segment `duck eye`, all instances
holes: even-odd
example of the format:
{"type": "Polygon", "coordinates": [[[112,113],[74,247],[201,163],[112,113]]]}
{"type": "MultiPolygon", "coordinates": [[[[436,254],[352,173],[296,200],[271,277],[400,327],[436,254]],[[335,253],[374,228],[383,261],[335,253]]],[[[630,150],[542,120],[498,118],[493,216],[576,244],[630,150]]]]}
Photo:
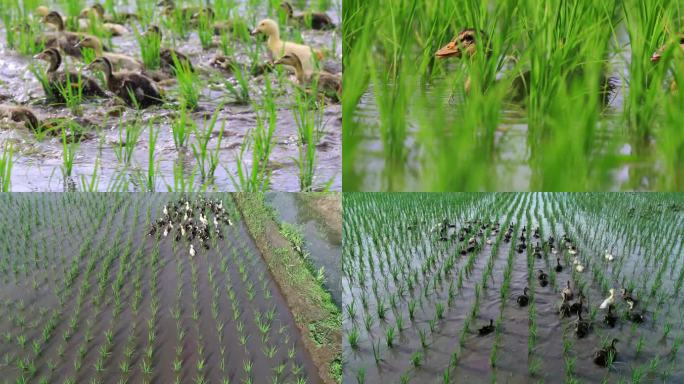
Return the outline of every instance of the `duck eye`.
{"type": "Polygon", "coordinates": [[[465,42],[472,43],[474,40],[474,36],[470,35],[465,35],[462,40],[465,42]]]}

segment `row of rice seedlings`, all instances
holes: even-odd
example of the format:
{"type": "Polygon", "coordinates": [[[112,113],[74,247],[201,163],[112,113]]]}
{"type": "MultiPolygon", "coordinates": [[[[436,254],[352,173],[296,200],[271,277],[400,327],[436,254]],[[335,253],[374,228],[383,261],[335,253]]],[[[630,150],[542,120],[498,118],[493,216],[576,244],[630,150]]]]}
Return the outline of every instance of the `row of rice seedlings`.
{"type": "Polygon", "coordinates": [[[217,120],[219,111],[222,110],[223,104],[220,104],[212,116],[207,125],[206,121],[204,128],[200,131],[196,124],[194,127],[194,133],[197,144],[193,143],[191,147],[195,158],[198,163],[202,182],[211,183],[213,180],[214,174],[219,164],[219,152],[225,126],[225,122],[223,122],[218,133],[216,145],[216,149],[210,152],[208,148],[208,144],[212,137],[217,120]]]}

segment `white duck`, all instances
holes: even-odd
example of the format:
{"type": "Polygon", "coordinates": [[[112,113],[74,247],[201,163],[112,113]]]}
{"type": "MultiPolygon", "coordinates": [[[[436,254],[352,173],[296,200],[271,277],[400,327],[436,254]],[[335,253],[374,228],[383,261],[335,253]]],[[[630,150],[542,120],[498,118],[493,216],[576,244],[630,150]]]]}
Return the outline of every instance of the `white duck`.
{"type": "Polygon", "coordinates": [[[609,307],[609,305],[613,304],[615,300],[614,297],[614,291],[616,291],[612,288],[608,291],[610,292],[610,296],[603,301],[600,306],[600,309],[605,309],[609,307]]]}
{"type": "Polygon", "coordinates": [[[194,257],[196,253],[193,245],[191,244],[190,246],[189,253],[191,257],[194,257]]]}
{"type": "Polygon", "coordinates": [[[163,211],[164,215],[168,215],[168,210],[166,204],[163,209],[163,211]]]}
{"type": "Polygon", "coordinates": [[[268,36],[267,45],[270,51],[272,60],[276,60],[289,53],[293,53],[301,60],[304,73],[307,78],[311,76],[314,70],[313,49],[309,46],[281,40],[278,24],[273,20],[264,18],[250,34],[254,35],[262,33],[268,36]]]}
{"type": "Polygon", "coordinates": [[[606,258],[604,259],[608,261],[612,261],[614,260],[614,256],[610,253],[608,249],[605,250],[606,253],[604,257],[606,258]]]}

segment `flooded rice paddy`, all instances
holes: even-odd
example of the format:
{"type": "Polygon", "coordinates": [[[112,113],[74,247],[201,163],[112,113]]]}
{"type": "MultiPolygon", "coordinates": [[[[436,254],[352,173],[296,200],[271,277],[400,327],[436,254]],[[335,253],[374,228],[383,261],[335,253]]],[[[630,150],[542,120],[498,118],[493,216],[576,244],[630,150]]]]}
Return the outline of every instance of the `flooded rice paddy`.
{"type": "Polygon", "coordinates": [[[554,383],[605,382],[678,382],[684,379],[680,366],[684,361],[681,287],[684,282],[684,262],[681,231],[684,203],[679,196],[656,194],[381,194],[349,193],[345,195],[343,273],[345,382],[369,383],[386,382],[416,383],[431,382],[481,383],[488,382],[526,383],[540,381],[554,383]],[[618,339],[606,367],[596,364],[597,354],[614,340],[618,339]],[[565,301],[574,312],[564,313],[561,294],[569,281],[572,298],[565,301]],[[610,289],[615,291],[609,314],[614,323],[610,326],[608,309],[599,308],[610,296],[610,289]],[[524,307],[518,303],[524,293],[527,297],[524,307]]]}
{"type": "MultiPolygon", "coordinates": [[[[115,3],[115,10],[150,14],[150,20],[127,22],[124,26],[130,34],[104,39],[113,52],[140,58],[141,53],[136,31],[143,34],[150,25],[159,25],[162,31],[162,47],[172,47],[189,58],[197,73],[194,84],[199,94],[198,106],[184,115],[178,81],[172,79],[159,83],[166,96],[166,104],[148,108],[139,112],[111,98],[84,102],[73,108],[49,105],[41,85],[31,70],[45,71],[47,64],[8,46],[7,22],[0,27],[0,100],[2,104],[30,107],[41,121],[65,119],[77,123],[81,132],[79,142],[66,148],[59,132],[39,137],[21,124],[1,123],[0,143],[5,151],[13,144],[13,162],[11,177],[11,191],[50,191],[83,190],[112,191],[229,190],[268,189],[288,191],[331,189],[341,191],[341,107],[327,99],[303,101],[295,96],[300,92],[291,73],[279,67],[273,72],[252,76],[249,68],[262,65],[269,60],[264,36],[249,37],[249,33],[261,19],[268,17],[279,20],[279,8],[267,2],[227,2],[230,9],[221,11],[243,18],[245,30],[233,34],[212,36],[209,45],[204,49],[197,29],[190,29],[185,37],[168,28],[175,22],[162,14],[155,2],[146,1],[137,3],[115,3]],[[241,68],[246,82],[243,88],[233,70],[215,66],[215,57],[226,56],[241,68]],[[175,128],[180,124],[185,127],[185,143],[178,144],[175,128]],[[249,95],[247,100],[238,99],[230,90],[231,86],[249,95]],[[314,125],[311,137],[305,136],[304,125],[308,120],[314,125]],[[260,175],[259,182],[250,181],[250,175],[260,175]],[[217,119],[210,130],[212,116],[217,119]],[[307,149],[309,145],[315,145],[314,152],[307,149]],[[257,134],[265,139],[257,143],[257,134]],[[206,139],[207,143],[203,150],[201,142],[206,139]]],[[[321,67],[333,73],[341,73],[341,41],[339,29],[320,31],[285,25],[280,25],[282,39],[297,39],[322,53],[321,67]]],[[[320,3],[336,25],[340,24],[341,1],[320,3]]],[[[97,73],[84,70],[85,63],[66,56],[68,68],[96,78],[97,73]]],[[[31,8],[26,16],[38,33],[51,30],[42,24],[31,8]]],[[[16,27],[23,22],[17,10],[11,8],[0,11],[9,14],[10,25],[16,27]]],[[[44,4],[67,14],[62,3],[44,4]]],[[[309,8],[309,3],[297,2],[297,7],[309,8]]]]}

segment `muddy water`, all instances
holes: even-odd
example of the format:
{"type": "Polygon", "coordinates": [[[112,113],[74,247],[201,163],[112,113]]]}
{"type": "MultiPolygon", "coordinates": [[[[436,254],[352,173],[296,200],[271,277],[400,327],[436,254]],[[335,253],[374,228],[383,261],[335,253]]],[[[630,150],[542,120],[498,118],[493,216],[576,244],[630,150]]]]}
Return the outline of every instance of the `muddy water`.
{"type": "Polygon", "coordinates": [[[304,249],[309,252],[310,258],[316,268],[324,268],[326,281],[324,285],[331,294],[335,302],[340,306],[342,301],[341,285],[341,272],[339,267],[341,252],[341,241],[340,234],[331,229],[321,216],[312,210],[299,194],[293,193],[268,193],[266,199],[267,203],[275,208],[282,221],[299,226],[302,230],[302,234],[304,238],[304,249]]]}
{"type": "MultiPolygon", "coordinates": [[[[646,365],[657,356],[661,363],[654,373],[647,373],[644,380],[661,382],[660,372],[671,370],[668,382],[678,382],[684,379],[683,373],[677,368],[684,360],[681,351],[674,356],[670,352],[676,337],[684,337],[681,331],[681,309],[668,301],[675,299],[667,295],[663,307],[656,306],[641,287],[642,308],[647,312],[647,321],[638,327],[623,319],[612,329],[601,323],[605,312],[599,309],[588,337],[579,340],[574,333],[575,318],[559,319],[557,309],[560,299],[559,293],[566,281],[570,280],[577,296],[576,281],[585,281],[586,307],[596,308],[606,296],[592,273],[601,268],[610,282],[636,281],[639,288],[644,281],[648,289],[654,280],[642,276],[656,274],[637,261],[643,256],[618,251],[624,241],[633,241],[630,234],[616,232],[614,228],[577,209],[559,206],[561,199],[529,195],[518,195],[518,203],[506,202],[509,207],[518,206],[517,212],[504,208],[502,216],[492,207],[483,206],[478,217],[496,216],[503,225],[509,219],[519,225],[511,244],[502,243],[494,255],[491,246],[485,245],[475,257],[472,270],[465,274],[463,287],[458,289],[454,305],[446,306],[449,283],[457,284],[459,272],[464,269],[470,255],[457,257],[455,268],[442,282],[433,286],[433,279],[447,257],[459,249],[459,243],[438,243],[429,255],[437,257],[437,269],[420,270],[425,264],[424,257],[413,257],[436,241],[428,226],[418,224],[418,230],[398,233],[394,230],[382,231],[391,239],[393,234],[410,239],[407,249],[401,249],[400,260],[408,271],[418,271],[416,287],[398,298],[397,312],[390,309],[389,296],[397,293],[397,284],[379,275],[378,265],[386,256],[372,251],[377,274],[371,274],[366,267],[366,288],[360,287],[358,281],[351,285],[348,276],[343,278],[344,303],[349,306],[354,299],[357,310],[357,320],[345,319],[345,334],[355,326],[360,332],[359,349],[353,350],[345,339],[346,382],[356,382],[356,373],[364,369],[366,382],[398,382],[401,375],[407,374],[411,382],[442,382],[442,375],[456,354],[455,364],[450,370],[451,382],[462,383],[500,382],[523,383],[540,380],[552,383],[567,382],[563,338],[568,338],[572,346],[568,355],[576,358],[573,376],[583,382],[615,382],[631,376],[633,368],[646,365]],[[544,239],[553,234],[557,240],[566,232],[577,239],[579,253],[588,269],[584,274],[572,274],[572,256],[565,252],[560,256],[564,271],[555,273],[556,259],[549,253],[539,259],[533,256],[531,247],[537,240],[529,239],[526,253],[512,252],[510,290],[505,300],[499,353],[495,367],[490,366],[490,355],[495,338],[494,333],[484,337],[477,336],[477,329],[499,317],[503,276],[511,247],[515,247],[523,225],[529,229],[540,224],[544,239]],[[519,308],[515,301],[525,286],[530,286],[536,307],[537,342],[531,354],[527,353],[530,321],[529,308],[519,308]],[[594,352],[600,348],[603,338],[620,338],[615,366],[610,370],[596,366],[592,361],[594,352]],[[475,284],[480,284],[489,259],[493,260],[492,275],[487,280],[487,288],[481,291],[479,312],[468,329],[464,344],[459,347],[459,336],[475,300],[475,284]],[[404,318],[404,330],[397,334],[394,348],[387,348],[385,336],[387,328],[395,326],[397,313],[404,318]],[[606,265],[602,260],[603,245],[609,240],[616,242],[616,252],[623,260],[606,265]],[[376,313],[378,306],[371,284],[377,281],[387,313],[385,320],[380,320],[376,313]],[[550,285],[541,288],[535,274],[529,275],[528,260],[532,262],[532,272],[542,269],[551,274],[550,285]],[[446,308],[444,319],[437,321],[435,331],[430,333],[429,322],[436,318],[436,303],[443,303],[446,308]],[[411,367],[410,358],[416,351],[424,353],[423,364],[417,368],[411,367]],[[418,302],[413,322],[408,319],[408,302],[413,299],[418,302]],[[539,363],[538,373],[532,377],[527,370],[531,361],[539,363]],[[367,313],[374,317],[370,330],[366,332],[363,316],[367,313]],[[419,330],[426,332],[428,348],[422,349],[419,330]],[[673,323],[673,331],[665,338],[663,332],[666,323],[673,323]],[[376,367],[372,346],[380,350],[380,362],[376,367]],[[363,293],[368,299],[368,310],[364,311],[360,303],[363,293]],[[642,352],[635,353],[639,337],[645,340],[642,352]],[[552,212],[552,217],[545,216],[544,212],[552,212]],[[595,237],[604,230],[605,236],[595,237]]],[[[675,231],[667,237],[672,239],[673,270],[681,266],[681,234],[675,231]]],[[[363,236],[360,246],[372,249],[370,237],[363,236]]],[[[667,279],[661,290],[670,293],[673,279],[667,279]]],[[[388,240],[390,260],[394,260],[394,243],[388,240]]],[[[625,306],[619,298],[616,306],[620,314],[625,312],[625,306]]],[[[592,319],[585,308],[584,319],[592,319]]]]}
{"type": "MultiPolygon", "coordinates": [[[[431,160],[420,144],[421,124],[414,116],[429,115],[435,111],[413,103],[410,97],[406,113],[407,119],[405,148],[407,160],[397,166],[385,158],[375,91],[371,84],[361,98],[353,117],[356,123],[363,128],[354,173],[363,179],[357,183],[362,191],[425,191],[424,180],[429,178],[431,160]]],[[[631,59],[629,40],[623,27],[617,33],[617,40],[620,47],[610,58],[611,71],[609,75],[618,81],[616,92],[611,101],[602,112],[596,127],[596,142],[592,145],[608,155],[639,157],[636,161],[614,165],[609,172],[612,184],[607,188],[611,191],[634,190],[653,190],[657,176],[664,170],[653,153],[653,145],[646,145],[626,135],[622,118],[623,107],[630,85],[623,80],[629,78],[629,67],[631,59]]],[[[531,162],[533,148],[528,137],[528,114],[520,105],[505,104],[501,112],[502,116],[495,135],[494,149],[496,158],[493,190],[512,191],[530,191],[535,171],[531,162]]],[[[429,105],[438,105],[441,111],[447,106],[457,108],[454,103],[463,103],[465,99],[437,92],[431,84],[443,84],[447,78],[435,76],[430,84],[426,85],[421,96],[433,101],[429,105]]],[[[453,61],[445,64],[447,74],[463,70],[459,62],[453,61]]]]}
{"type": "MultiPolygon", "coordinates": [[[[0,316],[0,332],[14,339],[22,333],[27,336],[27,349],[21,350],[16,343],[0,343],[0,356],[12,362],[16,358],[30,357],[37,368],[36,377],[73,377],[78,383],[97,378],[114,384],[120,377],[119,364],[124,361],[124,353],[130,339],[132,349],[130,382],[139,382],[151,378],[153,382],[173,382],[175,375],[171,366],[176,354],[178,331],[184,331],[181,382],[191,382],[197,378],[196,364],[202,359],[207,363],[202,375],[210,382],[218,382],[227,377],[236,382],[247,379],[242,363],[252,361],[254,382],[269,382],[277,365],[284,364],[283,381],[294,382],[299,375],[311,383],[320,383],[316,368],[300,340],[300,334],[288,307],[258,253],[228,195],[213,195],[223,200],[236,225],[223,227],[226,237],[208,250],[200,249],[196,258],[189,259],[185,242],[175,243],[170,236],[158,242],[145,235],[148,221],[156,219],[164,203],[180,197],[168,194],[142,195],[129,200],[122,199],[123,195],[107,196],[88,208],[106,212],[101,222],[90,219],[90,212],[78,210],[88,199],[77,198],[67,203],[58,195],[28,195],[40,218],[38,227],[49,231],[54,222],[75,226],[69,237],[46,235],[36,238],[49,246],[50,254],[37,253],[44,261],[20,279],[3,271],[4,287],[0,296],[2,312],[7,314],[11,308],[28,320],[23,327],[11,322],[8,316],[0,316]],[[60,306],[53,291],[64,284],[61,267],[51,274],[44,271],[60,264],[67,270],[85,238],[94,239],[83,261],[79,262],[79,273],[71,290],[65,294],[64,306],[60,306]],[[60,316],[52,336],[43,346],[39,357],[28,352],[33,341],[42,340],[42,331],[53,308],[60,316]],[[113,345],[110,356],[105,360],[105,373],[96,373],[94,366],[107,329],[113,330],[113,345]],[[253,318],[255,311],[275,313],[265,344],[253,318]],[[124,277],[124,286],[121,291],[122,313],[113,317],[114,297],[110,288],[120,272],[124,277]],[[85,295],[77,320],[76,330],[68,340],[62,338],[74,313],[81,288],[85,295]],[[225,324],[223,343],[219,343],[212,305],[214,295],[218,299],[217,318],[225,324]],[[152,377],[143,374],[140,368],[148,344],[152,349],[152,377]],[[154,324],[156,337],[150,346],[147,320],[152,318],[153,302],[160,307],[154,324]],[[238,265],[244,263],[247,280],[254,282],[254,298],[248,297],[238,265]],[[132,308],[136,281],[140,281],[142,294],[137,311],[132,308]],[[86,348],[81,368],[77,372],[73,364],[82,345],[86,348]],[[95,302],[100,278],[105,279],[105,291],[99,306],[95,302]],[[170,311],[177,306],[181,310],[180,330],[170,311]],[[277,349],[271,359],[263,352],[266,345],[276,345],[277,349]],[[240,345],[238,338],[240,326],[248,337],[245,346],[240,345]],[[235,318],[231,305],[234,299],[242,313],[235,318]],[[110,254],[115,256],[104,275],[105,261],[110,254]],[[151,256],[158,245],[160,259],[155,263],[151,256]],[[42,283],[35,290],[30,287],[34,278],[42,283]],[[93,336],[91,342],[85,342],[86,329],[93,336]],[[78,225],[83,226],[85,237],[78,236],[78,225]],[[198,320],[191,319],[195,308],[200,312],[198,320]],[[230,299],[228,286],[232,287],[236,298],[230,299]],[[94,259],[91,274],[86,262],[94,259]],[[199,294],[196,300],[192,294],[194,288],[199,294]],[[221,359],[221,348],[225,348],[225,357],[221,359]],[[225,274],[221,267],[225,262],[227,267],[225,274]],[[25,304],[19,312],[20,301],[25,304]],[[199,352],[200,340],[204,350],[199,352]],[[47,364],[56,364],[53,370],[47,364]]],[[[20,375],[15,363],[0,368],[12,381],[20,375]]],[[[5,233],[19,235],[22,231],[9,229],[7,219],[2,225],[5,233]]],[[[26,260],[22,249],[15,252],[17,263],[26,260]]]]}
{"type": "MultiPolygon", "coordinates": [[[[220,151],[220,164],[216,171],[214,185],[208,188],[223,191],[238,189],[230,179],[237,176],[237,158],[240,154],[240,148],[257,124],[257,116],[252,106],[234,104],[223,83],[234,78],[210,67],[209,63],[221,51],[218,47],[202,50],[197,33],[193,31],[186,41],[175,41],[175,48],[187,55],[199,71],[201,80],[206,82],[202,90],[199,110],[191,114],[193,120],[201,129],[221,103],[225,103],[219,113],[208,151],[216,150],[218,131],[224,126],[220,151]]],[[[99,158],[98,190],[145,190],[144,180],[149,162],[149,136],[146,129],[142,134],[135,148],[131,164],[126,166],[117,159],[114,149],[120,142],[120,127],[135,120],[135,112],[128,108],[121,117],[109,117],[106,112],[119,108],[113,100],[100,103],[82,103],[82,115],[77,118],[92,135],[81,142],[78,148],[71,181],[80,187],[82,179],[89,180],[99,158]]],[[[0,129],[0,143],[15,142],[15,162],[12,174],[12,191],[64,191],[65,184],[62,174],[62,144],[60,139],[48,137],[39,142],[26,128],[0,129]]],[[[272,170],[271,189],[285,191],[299,191],[299,168],[295,160],[299,157],[297,125],[293,117],[294,89],[290,82],[273,84],[277,107],[277,124],[274,135],[274,146],[269,165],[272,170]]],[[[35,61],[7,49],[4,26],[0,27],[0,95],[7,98],[3,103],[29,105],[40,119],[72,116],[68,109],[45,106],[42,86],[27,69],[35,61]]],[[[193,169],[197,164],[190,146],[195,140],[192,134],[187,149],[176,149],[170,124],[178,114],[178,102],[174,83],[164,87],[171,100],[171,106],[147,108],[141,116],[146,125],[154,117],[154,127],[160,131],[154,151],[158,170],[154,190],[165,191],[174,184],[174,166],[180,163],[186,178],[193,178],[193,169]]],[[[341,105],[329,104],[324,107],[320,128],[322,132],[317,146],[314,187],[319,188],[332,180],[331,190],[341,190],[341,105]]],[[[341,39],[339,30],[331,31],[302,31],[302,39],[316,49],[324,49],[331,52],[324,62],[326,69],[341,72],[341,39]]],[[[112,38],[112,51],[139,57],[140,51],[135,35],[112,38]]],[[[263,76],[249,79],[250,94],[256,106],[262,104],[265,85],[263,76]]],[[[247,46],[236,41],[233,45],[236,61],[247,64],[247,46]]],[[[270,14],[263,5],[255,8],[250,2],[251,24],[270,14]]],[[[341,5],[335,0],[328,12],[339,26],[341,5]]],[[[242,156],[248,168],[252,162],[252,148],[242,156]]],[[[265,44],[259,43],[263,60],[267,60],[265,44]]],[[[164,44],[170,44],[171,32],[165,31],[164,44]]],[[[201,184],[198,170],[195,174],[196,184],[201,184]]],[[[82,63],[70,62],[71,68],[82,63]]],[[[46,63],[38,62],[41,69],[46,63]]]]}

